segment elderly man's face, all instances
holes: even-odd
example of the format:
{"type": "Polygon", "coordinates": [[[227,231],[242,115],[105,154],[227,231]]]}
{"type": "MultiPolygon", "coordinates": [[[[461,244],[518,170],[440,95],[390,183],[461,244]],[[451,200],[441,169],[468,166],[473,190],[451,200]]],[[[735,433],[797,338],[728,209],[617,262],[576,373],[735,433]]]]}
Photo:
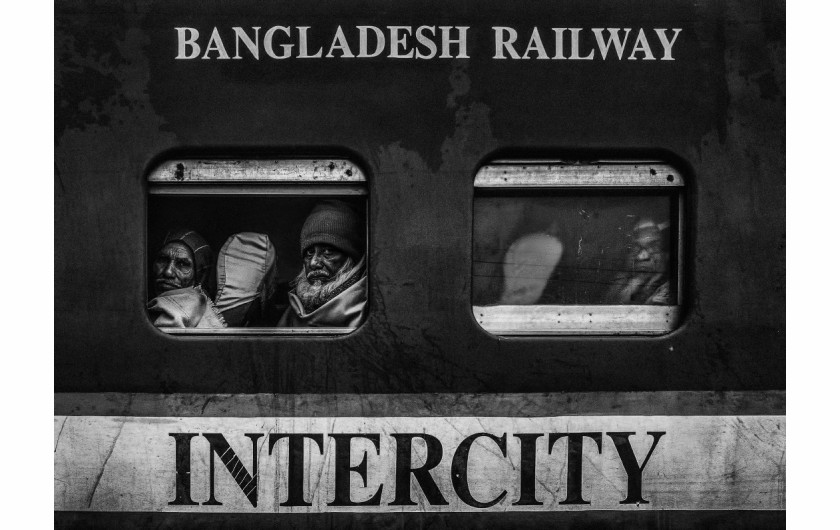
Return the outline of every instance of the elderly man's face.
{"type": "Polygon", "coordinates": [[[196,274],[193,253],[184,243],[172,242],[165,245],[158,254],[153,265],[153,270],[156,293],[159,295],[167,291],[188,287],[195,285],[196,274]]]}
{"type": "Polygon", "coordinates": [[[632,244],[629,257],[632,270],[639,272],[664,272],[667,265],[667,252],[664,252],[662,239],[660,231],[656,228],[652,227],[647,227],[637,231],[632,244]]]}
{"type": "Polygon", "coordinates": [[[304,266],[304,270],[307,280],[311,283],[331,281],[350,257],[348,255],[335,247],[327,244],[315,244],[306,249],[303,256],[304,266]]]}

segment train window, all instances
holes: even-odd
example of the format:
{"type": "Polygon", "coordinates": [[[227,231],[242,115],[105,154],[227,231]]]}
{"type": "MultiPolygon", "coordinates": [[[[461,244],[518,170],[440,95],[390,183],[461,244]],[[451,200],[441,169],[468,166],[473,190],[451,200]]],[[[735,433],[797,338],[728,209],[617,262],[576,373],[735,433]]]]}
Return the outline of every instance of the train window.
{"type": "Polygon", "coordinates": [[[151,322],[164,332],[178,334],[345,334],[360,326],[367,308],[367,191],[365,175],[357,165],[343,159],[286,159],[282,160],[169,160],[156,167],[148,176],[147,243],[148,269],[147,313],[151,322]]]}
{"type": "Polygon", "coordinates": [[[582,335],[624,334],[651,335],[664,334],[677,327],[682,299],[684,177],[672,166],[655,162],[598,162],[574,163],[539,161],[498,161],[480,168],[475,179],[472,301],[475,318],[483,328],[498,335],[582,335]]]}

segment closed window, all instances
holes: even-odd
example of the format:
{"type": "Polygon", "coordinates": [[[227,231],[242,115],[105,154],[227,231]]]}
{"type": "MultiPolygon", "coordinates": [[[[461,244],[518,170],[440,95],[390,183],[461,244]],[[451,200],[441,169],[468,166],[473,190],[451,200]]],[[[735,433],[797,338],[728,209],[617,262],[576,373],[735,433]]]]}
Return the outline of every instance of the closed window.
{"type": "Polygon", "coordinates": [[[605,162],[569,163],[550,161],[500,161],[481,168],[475,179],[472,302],[476,320],[486,330],[500,335],[581,334],[664,334],[677,327],[682,299],[683,224],[684,179],[674,167],[658,162],[605,162]]]}

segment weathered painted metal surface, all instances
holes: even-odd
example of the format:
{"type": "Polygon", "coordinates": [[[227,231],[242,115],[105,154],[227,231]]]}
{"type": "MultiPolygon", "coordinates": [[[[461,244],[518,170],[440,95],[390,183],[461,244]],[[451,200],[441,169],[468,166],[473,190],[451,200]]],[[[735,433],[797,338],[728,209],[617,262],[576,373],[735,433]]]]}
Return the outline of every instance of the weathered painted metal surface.
{"type": "Polygon", "coordinates": [[[478,170],[475,179],[475,187],[480,188],[509,187],[602,187],[624,186],[645,187],[676,187],[685,185],[685,181],[679,171],[668,165],[652,163],[630,163],[621,165],[592,163],[583,165],[564,165],[549,163],[496,163],[485,166],[478,170]]]}
{"type": "Polygon", "coordinates": [[[676,328],[680,312],[679,306],[577,306],[534,305],[529,306],[502,305],[498,306],[474,306],[473,312],[477,322],[488,332],[500,335],[566,335],[573,334],[588,335],[661,335],[676,328]]]}
{"type": "Polygon", "coordinates": [[[293,160],[171,160],[161,164],[150,173],[148,179],[149,183],[230,183],[267,182],[290,183],[306,183],[365,182],[365,175],[358,166],[347,160],[293,160]]]}
{"type": "MultiPolygon", "coordinates": [[[[507,417],[331,417],[193,418],[117,416],[55,416],[55,510],[313,513],[332,511],[379,512],[409,512],[609,510],[776,510],[785,508],[785,418],[781,416],[630,416],[517,418],[507,417]],[[429,473],[436,486],[411,481],[410,499],[401,503],[398,488],[398,435],[421,433],[441,443],[441,456],[429,473]],[[289,442],[271,442],[271,434],[308,433],[322,442],[320,452],[314,442],[305,442],[301,482],[303,505],[291,506],[295,479],[290,467],[289,442]],[[176,491],[176,437],[177,433],[193,433],[197,436],[189,442],[189,504],[176,491]],[[356,473],[347,487],[352,502],[376,501],[364,506],[335,506],[338,472],[352,463],[366,477],[356,473]],[[632,463],[624,462],[617,447],[628,440],[641,471],[639,497],[630,504],[632,463]],[[568,433],[585,433],[577,453],[580,466],[579,502],[572,502],[574,455],[568,433]],[[334,434],[359,434],[349,445],[349,460],[339,461],[334,434]],[[229,445],[216,455],[202,433],[219,433],[229,445]],[[458,459],[465,439],[478,433],[490,434],[475,439],[459,468],[458,459]],[[214,488],[211,496],[209,472],[211,457],[215,462],[214,488]],[[530,454],[527,441],[516,435],[535,436],[530,454]],[[523,455],[532,454],[534,461],[530,466],[523,455]],[[534,474],[523,480],[523,469],[534,474]]],[[[420,468],[432,457],[429,442],[418,439],[411,444],[412,466],[420,468]]]]}
{"type": "MultiPolygon", "coordinates": [[[[55,5],[55,345],[57,526],[110,527],[355,526],[486,528],[515,526],[766,527],[784,526],[785,253],[785,11],[783,2],[698,0],[586,1],[515,3],[388,2],[142,1],[66,0],[55,5]],[[343,336],[170,336],[155,331],[145,315],[150,171],[166,160],[346,159],[368,177],[370,316],[357,331],[343,336]],[[475,172],[492,160],[605,159],[662,160],[678,169],[685,184],[685,296],[677,329],[661,337],[502,337],[485,332],[475,319],[471,302],[471,260],[475,172]],[[603,434],[603,452],[585,466],[594,509],[585,511],[460,513],[163,513],[174,491],[172,432],[183,427],[225,430],[289,428],[370,428],[380,433],[425,422],[447,441],[481,428],[477,418],[509,438],[513,428],[592,429],[603,434]],[[532,27],[682,27],[672,61],[497,61],[488,53],[472,53],[470,59],[285,61],[176,61],[176,27],[195,26],[206,35],[216,25],[344,27],[371,25],[469,25],[478,50],[492,49],[492,25],[512,26],[525,36],[532,27]],[[651,505],[614,507],[625,480],[606,432],[615,427],[638,433],[632,445],[640,454],[644,432],[661,427],[665,432],[649,461],[651,505]]],[[[252,508],[220,463],[216,470],[225,506],[205,509],[252,508]]],[[[508,490],[505,504],[517,495],[514,463],[489,452],[484,457],[508,483],[480,486],[508,490]]],[[[541,492],[546,500],[565,493],[560,459],[541,468],[552,477],[541,492]]],[[[272,512],[280,476],[275,469],[265,475],[259,494],[272,512]]],[[[195,466],[206,465],[208,441],[195,439],[195,466]]],[[[249,470],[248,439],[229,436],[249,470]]],[[[205,502],[206,485],[196,482],[196,499],[205,502]]],[[[439,479],[451,498],[451,475],[439,479]]],[[[331,495],[315,487],[319,504],[331,495]]]]}
{"type": "Polygon", "coordinates": [[[414,5],[370,4],[363,13],[353,4],[236,2],[78,2],[60,2],[56,9],[55,247],[56,389],[62,392],[515,392],[641,390],[751,390],[784,388],[784,4],[755,2],[549,2],[528,4],[482,2],[481,9],[443,2],[414,5]],[[297,156],[349,158],[367,173],[370,187],[370,318],[356,333],[336,339],[235,337],[182,340],[157,333],[146,320],[146,172],[164,158],[206,157],[253,158],[255,154],[274,159],[297,156]],[[483,331],[474,319],[470,302],[473,180],[477,169],[491,159],[562,157],[567,154],[667,160],[682,169],[687,181],[686,314],[676,331],[661,338],[533,338],[501,339],[483,331]],[[490,54],[476,53],[469,59],[419,61],[175,61],[175,26],[189,25],[206,30],[223,23],[243,26],[361,24],[373,15],[378,25],[407,23],[462,24],[485,29],[500,21],[523,30],[539,25],[602,27],[607,18],[624,27],[683,27],[675,61],[494,61],[490,54]]]}
{"type": "Polygon", "coordinates": [[[786,400],[785,391],[755,391],[737,392],[691,391],[685,392],[660,391],[656,392],[538,393],[470,394],[461,393],[339,394],[211,394],[83,393],[55,394],[55,414],[60,416],[237,417],[281,416],[286,417],[309,416],[349,417],[362,416],[412,416],[421,411],[423,415],[540,417],[545,416],[716,416],[785,415],[786,400]]]}

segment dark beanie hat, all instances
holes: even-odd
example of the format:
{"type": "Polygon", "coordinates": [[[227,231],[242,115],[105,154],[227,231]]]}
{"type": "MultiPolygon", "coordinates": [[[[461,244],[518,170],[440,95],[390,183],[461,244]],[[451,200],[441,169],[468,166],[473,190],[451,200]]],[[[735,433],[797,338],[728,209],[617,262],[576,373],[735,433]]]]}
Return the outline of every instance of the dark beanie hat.
{"type": "Polygon", "coordinates": [[[301,253],[311,246],[317,244],[329,244],[344,252],[357,261],[363,255],[365,246],[363,225],[361,217],[348,203],[336,200],[321,201],[315,206],[305,221],[301,231],[301,253]]]}
{"type": "Polygon", "coordinates": [[[179,242],[184,244],[192,251],[196,270],[200,274],[213,265],[213,253],[206,241],[202,236],[193,230],[180,229],[171,231],[167,235],[163,244],[164,246],[173,242],[179,242]]]}

